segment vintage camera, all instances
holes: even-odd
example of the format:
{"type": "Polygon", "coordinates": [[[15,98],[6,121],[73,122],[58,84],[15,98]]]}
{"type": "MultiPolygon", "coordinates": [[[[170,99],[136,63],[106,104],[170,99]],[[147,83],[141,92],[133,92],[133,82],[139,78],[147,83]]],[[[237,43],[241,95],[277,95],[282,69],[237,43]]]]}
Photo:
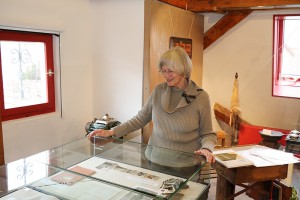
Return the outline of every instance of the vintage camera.
{"type": "Polygon", "coordinates": [[[297,141],[298,139],[299,137],[300,139],[300,132],[296,130],[292,130],[288,135],[286,138],[286,140],[293,141],[297,141]]]}
{"type": "Polygon", "coordinates": [[[86,136],[87,135],[91,132],[95,130],[101,129],[106,130],[110,130],[112,128],[121,124],[121,122],[120,122],[114,118],[110,117],[108,114],[105,114],[101,119],[99,118],[93,118],[95,119],[91,122],[88,122],[85,127],[86,132],[86,136]]]}
{"type": "Polygon", "coordinates": [[[287,135],[286,140],[286,145],[285,150],[288,152],[290,152],[300,156],[300,132],[296,130],[293,130],[287,135]]]}

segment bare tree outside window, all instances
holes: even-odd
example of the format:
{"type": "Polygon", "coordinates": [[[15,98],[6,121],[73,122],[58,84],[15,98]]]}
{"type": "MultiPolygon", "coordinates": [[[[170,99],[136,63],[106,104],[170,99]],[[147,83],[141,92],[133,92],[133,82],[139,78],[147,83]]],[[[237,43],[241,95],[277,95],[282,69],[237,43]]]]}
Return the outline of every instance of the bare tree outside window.
{"type": "Polygon", "coordinates": [[[47,101],[47,95],[45,90],[46,86],[45,73],[45,49],[43,43],[33,42],[20,42],[2,41],[1,44],[2,69],[3,77],[4,99],[4,105],[6,109],[37,104],[44,103],[47,101]]]}

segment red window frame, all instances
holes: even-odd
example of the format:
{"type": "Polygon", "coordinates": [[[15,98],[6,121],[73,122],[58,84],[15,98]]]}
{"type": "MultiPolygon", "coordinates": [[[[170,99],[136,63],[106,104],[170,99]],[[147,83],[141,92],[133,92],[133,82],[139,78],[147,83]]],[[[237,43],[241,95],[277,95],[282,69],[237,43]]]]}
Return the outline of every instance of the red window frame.
{"type": "Polygon", "coordinates": [[[296,98],[300,98],[300,88],[299,86],[291,85],[284,83],[284,81],[280,80],[280,75],[282,67],[282,60],[283,52],[282,48],[284,44],[284,21],[286,17],[293,16],[300,16],[298,15],[274,15],[273,18],[273,61],[272,65],[273,73],[272,79],[273,77],[272,88],[272,95],[275,96],[285,97],[296,98]]]}
{"type": "MultiPolygon", "coordinates": [[[[53,112],[55,111],[55,102],[54,79],[54,75],[50,76],[47,74],[45,74],[47,82],[47,88],[48,100],[46,103],[20,107],[14,108],[5,109],[4,104],[3,78],[2,74],[1,55],[0,53],[0,103],[1,109],[2,121],[4,121],[21,118],[43,114],[53,112]]],[[[5,41],[3,40],[10,41],[37,42],[41,42],[45,44],[46,71],[52,70],[53,73],[54,69],[53,44],[53,34],[21,31],[0,30],[0,40],[5,41]]],[[[0,50],[1,53],[1,47],[0,50]]]]}

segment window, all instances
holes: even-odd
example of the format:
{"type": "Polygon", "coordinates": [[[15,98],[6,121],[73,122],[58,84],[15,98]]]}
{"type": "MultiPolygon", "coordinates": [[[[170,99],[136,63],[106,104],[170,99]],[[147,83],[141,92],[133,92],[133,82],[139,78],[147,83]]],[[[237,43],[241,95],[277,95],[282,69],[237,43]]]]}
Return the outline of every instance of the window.
{"type": "Polygon", "coordinates": [[[274,29],[273,38],[273,96],[280,96],[287,97],[300,98],[300,36],[300,15],[275,15],[273,20],[274,24],[273,29],[274,29]]]}
{"type": "Polygon", "coordinates": [[[53,52],[53,34],[30,32],[4,30],[0,30],[0,102],[2,118],[3,121],[36,115],[55,111],[54,79],[53,52]]]}

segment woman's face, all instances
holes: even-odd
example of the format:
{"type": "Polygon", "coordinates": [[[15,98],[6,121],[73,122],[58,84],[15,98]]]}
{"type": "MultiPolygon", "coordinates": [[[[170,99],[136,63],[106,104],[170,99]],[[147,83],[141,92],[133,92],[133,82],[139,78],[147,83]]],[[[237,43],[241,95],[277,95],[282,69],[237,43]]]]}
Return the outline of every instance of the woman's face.
{"type": "Polygon", "coordinates": [[[166,81],[168,86],[173,87],[177,87],[183,89],[186,87],[186,82],[187,82],[185,77],[174,72],[167,67],[165,66],[163,66],[160,72],[164,77],[166,81]]]}

